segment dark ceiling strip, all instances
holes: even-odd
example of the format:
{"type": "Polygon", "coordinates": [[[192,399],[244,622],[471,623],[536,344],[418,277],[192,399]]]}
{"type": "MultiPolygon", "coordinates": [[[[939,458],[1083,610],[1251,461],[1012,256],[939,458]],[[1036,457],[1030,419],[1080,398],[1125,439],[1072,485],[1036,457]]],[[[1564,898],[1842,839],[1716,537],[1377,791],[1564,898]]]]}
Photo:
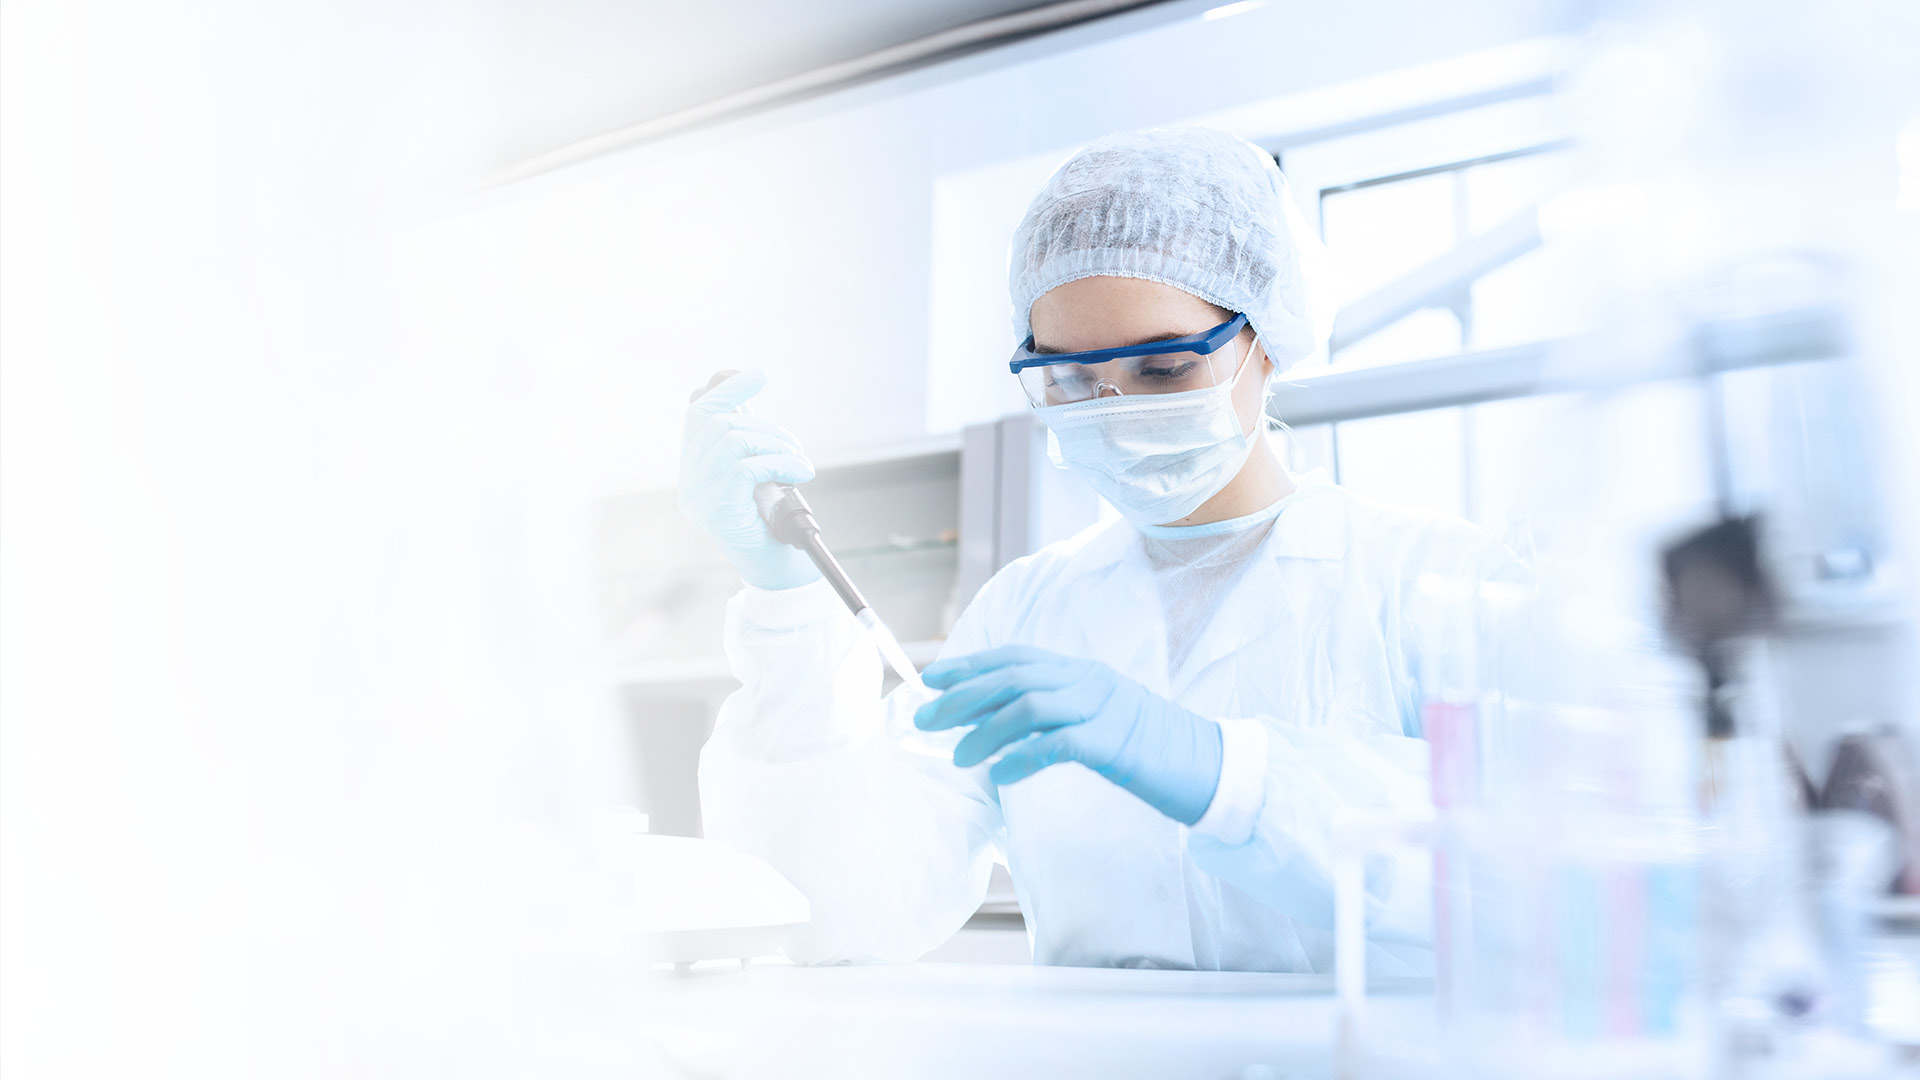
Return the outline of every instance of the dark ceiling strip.
{"type": "Polygon", "coordinates": [[[1063,0],[1055,3],[969,23],[842,62],[832,64],[584,140],[534,158],[492,178],[484,186],[502,186],[708,125],[953,57],[1156,4],[1166,0],[1063,0]]]}

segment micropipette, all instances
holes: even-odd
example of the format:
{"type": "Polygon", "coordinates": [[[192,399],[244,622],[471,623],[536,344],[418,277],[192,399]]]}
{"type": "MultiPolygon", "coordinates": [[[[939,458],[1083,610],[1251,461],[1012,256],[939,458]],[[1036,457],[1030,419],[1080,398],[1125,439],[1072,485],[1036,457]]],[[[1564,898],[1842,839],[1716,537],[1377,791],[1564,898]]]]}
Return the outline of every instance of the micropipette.
{"type": "MultiPolygon", "coordinates": [[[[825,544],[812,509],[794,485],[766,481],[755,486],[755,503],[774,540],[804,551],[871,637],[887,665],[910,687],[926,690],[919,674],[893,634],[881,620],[825,544]]],[[[697,400],[737,371],[718,371],[706,386],[694,392],[690,400],[697,400]]],[[[742,403],[737,411],[752,416],[750,407],[742,403]]]]}

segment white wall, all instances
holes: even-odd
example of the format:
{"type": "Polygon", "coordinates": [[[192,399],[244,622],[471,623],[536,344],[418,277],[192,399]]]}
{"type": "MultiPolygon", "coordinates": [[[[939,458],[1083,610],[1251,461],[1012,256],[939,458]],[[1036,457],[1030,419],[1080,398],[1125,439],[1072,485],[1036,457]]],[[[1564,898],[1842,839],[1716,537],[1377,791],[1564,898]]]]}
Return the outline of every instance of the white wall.
{"type": "Polygon", "coordinates": [[[5,289],[0,336],[0,975],[5,1076],[530,1075],[576,1039],[586,1060],[604,1056],[606,948],[594,916],[601,893],[579,852],[594,812],[619,798],[621,754],[586,605],[579,509],[593,464],[577,418],[591,409],[576,367],[539,360],[520,326],[515,247],[466,219],[368,220],[368,213],[461,173],[439,140],[487,121],[485,65],[430,34],[410,12],[289,6],[22,3],[0,8],[0,277],[5,289]]]}

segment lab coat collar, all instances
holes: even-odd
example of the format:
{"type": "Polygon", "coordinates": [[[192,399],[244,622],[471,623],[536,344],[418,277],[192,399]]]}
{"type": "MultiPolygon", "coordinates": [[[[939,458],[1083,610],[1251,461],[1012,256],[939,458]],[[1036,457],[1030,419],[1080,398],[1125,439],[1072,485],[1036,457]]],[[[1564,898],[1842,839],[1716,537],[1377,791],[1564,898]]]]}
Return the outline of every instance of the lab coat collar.
{"type": "Polygon", "coordinates": [[[1297,490],[1284,498],[1270,534],[1240,580],[1222,598],[1220,608],[1201,635],[1181,672],[1169,672],[1162,605],[1136,527],[1120,520],[1095,533],[1073,554],[1056,581],[1074,591],[1070,602],[1081,609],[1076,622],[1087,630],[1080,654],[1101,659],[1157,693],[1176,696],[1207,669],[1296,615],[1286,590],[1284,563],[1296,559],[1335,563],[1344,558],[1349,527],[1345,494],[1318,471],[1299,477],[1297,490]],[[1124,631],[1129,628],[1145,628],[1138,637],[1124,631]]]}
{"type": "MultiPolygon", "coordinates": [[[[1056,580],[1056,587],[1071,591],[1058,599],[1062,610],[1076,609],[1070,622],[1073,637],[1079,637],[1078,647],[1067,652],[1103,661],[1157,693],[1167,694],[1166,638],[1160,603],[1135,527],[1121,519],[1101,529],[1074,553],[1056,580]]],[[[1042,598],[1039,606],[1052,607],[1051,598],[1042,598]]]]}
{"type": "Polygon", "coordinates": [[[1201,537],[1256,527],[1278,518],[1274,531],[1279,540],[1265,549],[1276,556],[1333,559],[1341,557],[1345,541],[1345,514],[1340,512],[1339,490],[1323,470],[1314,469],[1295,479],[1295,490],[1260,511],[1227,521],[1188,526],[1136,526],[1137,531],[1147,537],[1173,541],[1186,537],[1201,537]]]}
{"type": "Polygon", "coordinates": [[[1298,598],[1288,593],[1286,560],[1313,560],[1325,568],[1314,573],[1338,572],[1338,568],[1324,566],[1344,559],[1348,530],[1347,505],[1340,490],[1318,471],[1300,478],[1298,490],[1287,496],[1261,552],[1254,555],[1240,579],[1222,596],[1219,607],[1195,643],[1181,672],[1169,672],[1169,690],[1183,696],[1209,669],[1285,623],[1298,621],[1309,613],[1294,609],[1298,598]]]}
{"type": "Polygon", "coordinates": [[[1296,490],[1284,498],[1266,547],[1271,557],[1340,560],[1346,552],[1349,526],[1346,501],[1343,491],[1320,470],[1314,470],[1296,479],[1296,490]]]}
{"type": "MultiPolygon", "coordinates": [[[[1296,490],[1283,498],[1270,535],[1263,547],[1264,556],[1256,555],[1256,559],[1298,558],[1340,561],[1347,549],[1349,527],[1346,494],[1318,468],[1296,478],[1296,490]]],[[[1120,519],[1099,530],[1071,556],[1059,579],[1077,582],[1083,588],[1091,583],[1088,574],[1109,574],[1139,549],[1139,529],[1120,519]]]]}

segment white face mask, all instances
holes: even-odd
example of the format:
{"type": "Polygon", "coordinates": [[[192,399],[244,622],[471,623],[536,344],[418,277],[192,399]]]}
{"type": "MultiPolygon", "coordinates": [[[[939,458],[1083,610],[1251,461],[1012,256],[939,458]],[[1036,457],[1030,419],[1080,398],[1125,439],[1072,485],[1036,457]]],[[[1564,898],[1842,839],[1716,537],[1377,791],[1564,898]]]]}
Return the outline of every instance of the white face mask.
{"type": "Polygon", "coordinates": [[[1108,397],[1035,409],[1049,429],[1049,452],[1054,463],[1076,469],[1100,495],[1134,523],[1161,525],[1189,515],[1228,484],[1248,458],[1253,440],[1241,427],[1231,396],[1252,352],[1251,343],[1233,379],[1208,389],[1167,394],[1108,397]]]}

